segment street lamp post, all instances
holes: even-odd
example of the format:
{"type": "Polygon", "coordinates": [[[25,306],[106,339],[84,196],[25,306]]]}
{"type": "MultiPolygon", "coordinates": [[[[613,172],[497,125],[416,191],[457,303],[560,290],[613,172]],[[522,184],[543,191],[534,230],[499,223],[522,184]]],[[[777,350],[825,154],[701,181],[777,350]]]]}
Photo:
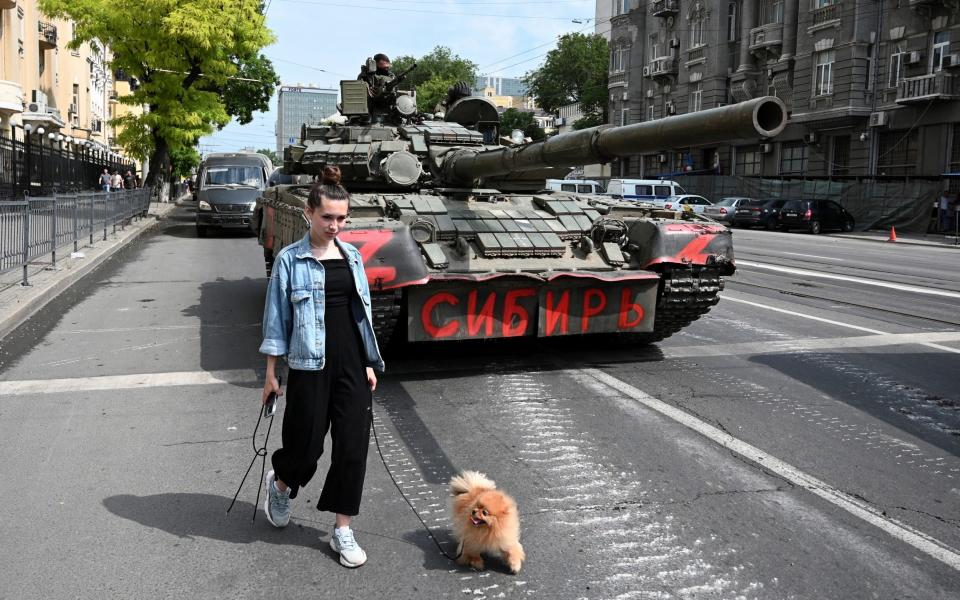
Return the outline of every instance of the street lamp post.
{"type": "Polygon", "coordinates": [[[43,150],[44,146],[43,141],[45,131],[43,127],[38,127],[37,130],[39,145],[39,184],[40,182],[39,191],[40,195],[43,195],[44,177],[44,167],[43,150]]]}

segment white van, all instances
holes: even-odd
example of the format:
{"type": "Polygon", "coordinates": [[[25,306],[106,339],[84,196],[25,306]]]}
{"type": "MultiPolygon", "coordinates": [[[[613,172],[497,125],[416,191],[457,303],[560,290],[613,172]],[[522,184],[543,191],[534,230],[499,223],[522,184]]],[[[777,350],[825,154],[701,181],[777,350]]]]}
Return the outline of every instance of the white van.
{"type": "Polygon", "coordinates": [[[607,190],[607,195],[638,201],[662,201],[671,196],[676,196],[686,194],[685,190],[680,185],[673,181],[665,180],[619,179],[610,179],[607,190]]]}
{"type": "Polygon", "coordinates": [[[605,191],[601,183],[593,180],[586,180],[548,179],[546,182],[546,187],[551,190],[577,193],[584,194],[604,194],[605,191]]]}

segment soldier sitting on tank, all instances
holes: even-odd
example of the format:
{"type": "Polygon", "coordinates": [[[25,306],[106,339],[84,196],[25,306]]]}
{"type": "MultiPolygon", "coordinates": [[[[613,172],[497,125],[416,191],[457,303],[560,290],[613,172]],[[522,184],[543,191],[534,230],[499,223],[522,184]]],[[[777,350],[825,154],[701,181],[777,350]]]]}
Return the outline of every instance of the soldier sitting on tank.
{"type": "Polygon", "coordinates": [[[463,81],[459,81],[448,88],[446,96],[436,105],[434,112],[437,113],[438,118],[442,118],[453,104],[462,98],[471,96],[472,92],[469,84],[463,81]]]}

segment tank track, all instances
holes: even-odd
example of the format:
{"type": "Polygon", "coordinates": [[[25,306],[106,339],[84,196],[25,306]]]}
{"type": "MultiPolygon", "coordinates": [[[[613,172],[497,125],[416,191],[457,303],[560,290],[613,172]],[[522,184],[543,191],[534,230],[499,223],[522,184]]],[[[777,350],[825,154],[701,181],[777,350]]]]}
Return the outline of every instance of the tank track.
{"type": "Polygon", "coordinates": [[[402,307],[402,290],[390,290],[383,292],[371,292],[372,308],[374,330],[378,343],[379,348],[383,351],[389,346],[393,335],[396,330],[402,307]]]}
{"type": "Polygon", "coordinates": [[[696,320],[719,302],[719,293],[723,288],[723,281],[717,269],[704,267],[674,267],[662,272],[661,287],[655,317],[653,333],[641,334],[647,343],[660,341],[676,333],[696,320]]]}

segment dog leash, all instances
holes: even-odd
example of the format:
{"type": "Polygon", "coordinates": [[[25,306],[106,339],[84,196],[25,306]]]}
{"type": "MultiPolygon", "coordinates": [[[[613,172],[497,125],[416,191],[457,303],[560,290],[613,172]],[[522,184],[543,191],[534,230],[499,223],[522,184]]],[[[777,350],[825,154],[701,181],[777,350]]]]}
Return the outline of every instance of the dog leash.
{"type": "Polygon", "coordinates": [[[455,562],[462,554],[462,546],[456,556],[451,556],[441,545],[439,541],[403,491],[395,478],[388,465],[382,451],[377,434],[376,427],[371,417],[371,425],[378,454],[388,475],[401,496],[406,502],[414,514],[420,522],[441,553],[449,559],[455,562]]]}
{"type": "MultiPolygon", "coordinates": [[[[229,513],[233,507],[246,480],[252,468],[258,457],[262,457],[261,475],[260,482],[257,489],[257,497],[253,509],[252,523],[254,522],[258,511],[259,504],[265,473],[265,465],[267,453],[267,447],[273,421],[273,412],[267,417],[269,421],[262,447],[258,448],[256,444],[257,433],[263,418],[264,412],[262,405],[258,410],[258,417],[251,439],[254,455],[226,512],[229,513]]],[[[281,385],[281,380],[278,376],[278,385],[281,385]]]]}

